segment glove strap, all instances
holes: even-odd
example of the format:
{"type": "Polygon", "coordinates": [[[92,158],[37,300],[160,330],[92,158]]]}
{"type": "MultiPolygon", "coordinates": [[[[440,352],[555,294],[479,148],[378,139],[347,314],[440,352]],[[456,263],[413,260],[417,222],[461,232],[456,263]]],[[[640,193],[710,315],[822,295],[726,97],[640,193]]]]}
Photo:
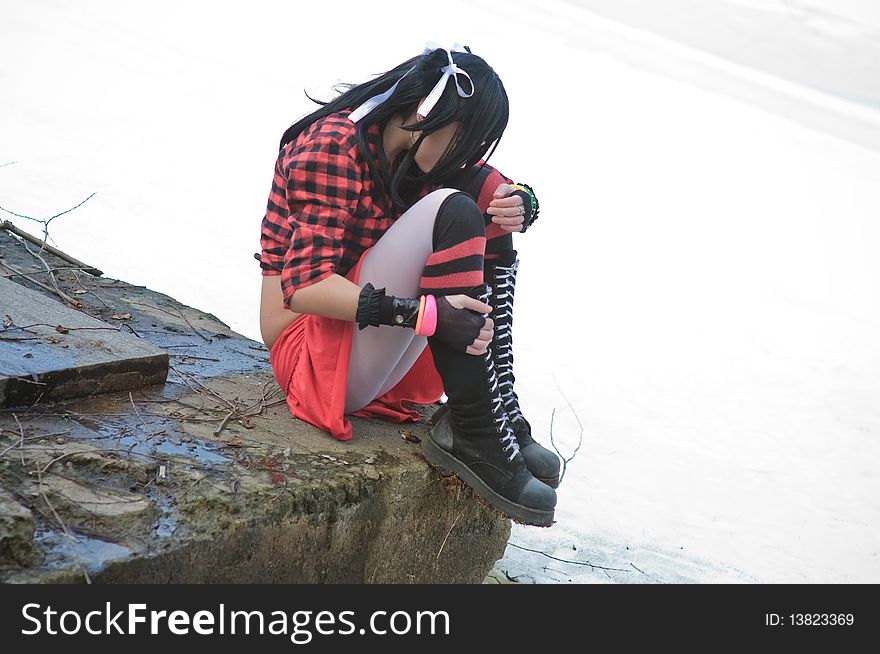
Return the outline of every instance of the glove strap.
{"type": "Polygon", "coordinates": [[[390,325],[415,329],[424,304],[423,296],[417,299],[402,298],[386,295],[386,288],[377,289],[368,281],[362,288],[358,300],[358,306],[355,319],[360,330],[368,326],[390,325]]]}

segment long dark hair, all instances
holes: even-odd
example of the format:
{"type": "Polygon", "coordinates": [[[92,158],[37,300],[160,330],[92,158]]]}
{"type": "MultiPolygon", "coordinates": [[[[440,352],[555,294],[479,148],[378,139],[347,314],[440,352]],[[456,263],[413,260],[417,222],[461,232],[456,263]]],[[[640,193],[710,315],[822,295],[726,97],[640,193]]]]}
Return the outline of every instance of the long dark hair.
{"type": "MultiPolygon", "coordinates": [[[[404,199],[405,189],[413,190],[411,184],[441,184],[462,174],[462,167],[469,171],[483,158],[488,159],[494,151],[508,123],[509,113],[508,97],[499,77],[485,61],[467,48],[467,52],[453,52],[454,63],[468,73],[473,84],[473,96],[459,97],[454,80],[448,80],[442,95],[425,120],[407,125],[400,125],[402,129],[421,132],[421,136],[407,152],[392,177],[383,146],[378,148],[378,161],[372,155],[367,143],[367,126],[378,123],[382,130],[393,117],[411,115],[440,79],[442,68],[448,64],[447,51],[439,49],[411,58],[372,80],[359,84],[342,84],[336,86],[345,90],[335,99],[325,102],[308,97],[323,106],[292,124],[285,132],[280,143],[281,150],[315,121],[343,109],[354,109],[368,99],[389,89],[411,68],[416,67],[401,80],[393,94],[357,123],[357,137],[372,176],[391,197],[396,205],[405,209],[411,202],[404,199]],[[430,172],[424,174],[414,163],[414,156],[424,137],[455,121],[460,121],[460,125],[444,154],[430,172]]],[[[459,74],[458,81],[465,93],[471,91],[467,78],[459,74]]]]}

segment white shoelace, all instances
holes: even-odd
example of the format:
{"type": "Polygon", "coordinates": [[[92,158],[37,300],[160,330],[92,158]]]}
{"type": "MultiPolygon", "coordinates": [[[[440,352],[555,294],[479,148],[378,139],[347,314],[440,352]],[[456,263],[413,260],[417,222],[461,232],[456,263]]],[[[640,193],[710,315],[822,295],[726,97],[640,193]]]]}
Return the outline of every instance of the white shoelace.
{"type": "MultiPolygon", "coordinates": [[[[491,410],[496,429],[501,436],[499,440],[505,445],[502,451],[509,452],[508,461],[512,461],[519,451],[519,446],[512,428],[509,423],[508,417],[504,407],[505,403],[500,389],[495,366],[492,355],[491,343],[484,355],[490,388],[491,410]]],[[[487,285],[488,290],[480,296],[481,301],[488,303],[492,288],[487,285]]]]}
{"type": "Polygon", "coordinates": [[[505,389],[503,394],[509,399],[505,403],[505,409],[511,422],[521,418],[522,414],[513,399],[512,392],[513,388],[512,369],[512,332],[513,302],[516,274],[519,264],[518,258],[509,266],[495,266],[495,277],[493,313],[496,318],[496,323],[500,321],[500,326],[496,326],[496,336],[506,342],[496,350],[496,356],[498,360],[497,373],[499,377],[504,377],[499,386],[505,389]]]}

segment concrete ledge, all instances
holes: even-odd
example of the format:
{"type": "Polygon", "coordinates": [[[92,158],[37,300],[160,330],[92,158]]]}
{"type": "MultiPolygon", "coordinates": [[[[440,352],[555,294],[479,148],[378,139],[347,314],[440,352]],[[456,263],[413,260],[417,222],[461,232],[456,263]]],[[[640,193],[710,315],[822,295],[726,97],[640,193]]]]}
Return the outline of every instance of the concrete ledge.
{"type": "MultiPolygon", "coordinates": [[[[171,361],[166,382],[131,391],[118,391],[0,409],[0,581],[8,583],[95,582],[401,582],[482,582],[506,546],[511,522],[483,503],[454,477],[442,478],[423,459],[416,441],[427,432],[425,422],[399,424],[353,417],[354,439],[346,444],[291,416],[269,366],[265,346],[242,337],[212,316],[180,304],[166,296],[114,280],[79,275],[89,292],[79,296],[90,316],[110,322],[110,313],[123,311],[132,315],[126,322],[135,335],[168,353],[171,361]]],[[[7,233],[0,232],[0,248],[6,261],[25,269],[29,256],[7,233]]],[[[416,406],[425,421],[437,407],[416,406]]],[[[74,287],[74,280],[59,272],[59,283],[74,287]]]]}

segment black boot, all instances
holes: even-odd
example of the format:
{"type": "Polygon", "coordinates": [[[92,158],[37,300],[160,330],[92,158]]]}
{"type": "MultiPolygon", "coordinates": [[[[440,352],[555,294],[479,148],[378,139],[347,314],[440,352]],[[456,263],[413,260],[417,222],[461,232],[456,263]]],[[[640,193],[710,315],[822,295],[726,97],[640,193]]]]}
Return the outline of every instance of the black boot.
{"type": "Polygon", "coordinates": [[[494,333],[492,347],[495,367],[505,408],[527,467],[536,478],[554,488],[559,486],[560,462],[557,455],[533,440],[530,424],[521,413],[517,394],[514,389],[512,332],[513,308],[516,276],[519,263],[516,250],[503,251],[501,258],[485,261],[484,280],[493,287],[493,297],[491,317],[494,322],[494,333]]]}
{"type": "MultiPolygon", "coordinates": [[[[422,443],[423,453],[429,462],[456,474],[490,504],[517,522],[540,526],[549,526],[553,523],[556,495],[552,488],[534,478],[527,468],[515,436],[507,419],[495,372],[491,343],[484,355],[472,355],[452,348],[432,336],[427,339],[437,370],[441,377],[448,400],[445,411],[440,415],[422,443]]],[[[473,296],[491,305],[491,290],[484,284],[475,288],[473,296]]]]}

